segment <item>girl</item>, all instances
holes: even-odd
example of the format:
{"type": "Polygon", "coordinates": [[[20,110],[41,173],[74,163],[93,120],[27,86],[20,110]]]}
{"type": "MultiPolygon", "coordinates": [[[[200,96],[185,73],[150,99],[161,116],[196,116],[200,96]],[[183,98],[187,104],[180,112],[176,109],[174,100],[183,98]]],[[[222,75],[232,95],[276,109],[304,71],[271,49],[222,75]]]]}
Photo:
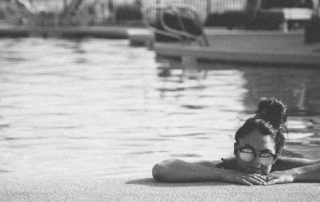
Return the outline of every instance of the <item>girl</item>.
{"type": "Polygon", "coordinates": [[[286,129],[285,124],[287,117],[287,110],[283,103],[275,98],[271,98],[260,101],[256,115],[245,122],[237,131],[235,135],[234,152],[235,157],[212,162],[208,161],[198,162],[187,162],[180,160],[166,160],[159,163],[154,166],[152,172],[153,178],[158,181],[167,182],[190,182],[213,181],[222,181],[234,183],[238,183],[248,185],[268,185],[280,183],[287,183],[299,181],[315,181],[320,182],[320,160],[314,160],[299,158],[292,158],[279,156],[284,146],[284,139],[283,131],[286,129]]]}

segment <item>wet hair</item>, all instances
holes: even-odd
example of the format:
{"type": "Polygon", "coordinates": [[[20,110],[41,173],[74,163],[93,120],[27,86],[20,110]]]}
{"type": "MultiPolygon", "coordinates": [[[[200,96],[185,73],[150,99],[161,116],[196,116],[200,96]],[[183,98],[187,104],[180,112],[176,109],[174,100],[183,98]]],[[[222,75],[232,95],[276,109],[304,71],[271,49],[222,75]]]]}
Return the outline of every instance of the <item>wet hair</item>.
{"type": "Polygon", "coordinates": [[[258,103],[258,108],[254,117],[248,119],[237,131],[235,135],[235,139],[238,144],[240,139],[251,133],[255,131],[259,131],[263,136],[270,135],[275,142],[276,146],[276,154],[280,154],[284,146],[285,139],[283,133],[283,132],[288,130],[285,125],[287,118],[287,109],[285,105],[281,101],[274,98],[268,99],[264,98],[258,103]]]}

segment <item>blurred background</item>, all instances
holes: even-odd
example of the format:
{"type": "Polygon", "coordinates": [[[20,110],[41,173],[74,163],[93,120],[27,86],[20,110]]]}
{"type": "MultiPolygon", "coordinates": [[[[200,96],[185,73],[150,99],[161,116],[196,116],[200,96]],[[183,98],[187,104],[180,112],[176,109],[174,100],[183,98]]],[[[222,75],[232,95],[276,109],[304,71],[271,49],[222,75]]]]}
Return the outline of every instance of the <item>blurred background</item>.
{"type": "MultiPolygon", "coordinates": [[[[156,51],[147,48],[130,46],[127,34],[122,34],[123,30],[147,30],[144,19],[144,11],[150,7],[164,4],[192,6],[199,15],[201,27],[214,34],[222,30],[229,37],[213,41],[210,46],[225,48],[223,41],[242,40],[237,31],[250,31],[250,35],[264,31],[281,34],[281,41],[288,39],[296,41],[286,51],[291,52],[296,49],[311,50],[313,55],[319,54],[319,1],[315,0],[141,0],[0,0],[0,178],[13,178],[106,177],[151,176],[151,169],[154,164],[164,159],[177,158],[189,161],[200,160],[214,160],[233,155],[234,132],[254,113],[261,97],[275,97],[283,101],[289,108],[287,143],[284,155],[311,158],[320,158],[320,93],[319,66],[295,65],[291,66],[281,65],[226,63],[203,63],[199,66],[208,70],[194,77],[185,76],[181,69],[177,69],[167,74],[159,73],[159,68],[168,65],[168,61],[158,60],[156,51]],[[73,37],[78,31],[73,28],[105,34],[112,32],[112,37],[94,37],[89,34],[84,37],[73,37]],[[67,39],[58,35],[50,37],[51,28],[73,31],[67,39]],[[288,13],[294,12],[293,18],[288,17],[283,9],[289,9],[288,13]],[[42,32],[41,28],[45,28],[46,35],[31,33],[42,32]],[[291,19],[284,25],[284,18],[291,19]],[[308,39],[313,43],[307,44],[308,39]]],[[[264,36],[246,41],[245,47],[263,40],[264,36]]],[[[262,49],[268,46],[269,42],[263,42],[262,49]]],[[[237,43],[231,45],[231,50],[237,47],[237,43]]],[[[281,45],[271,50],[276,52],[281,45]]],[[[300,55],[309,55],[308,51],[300,55]]]]}
{"type": "MultiPolygon", "coordinates": [[[[186,5],[193,6],[200,16],[202,23],[207,26],[245,27],[252,28],[278,28],[281,23],[281,13],[278,9],[285,8],[291,8],[300,9],[299,12],[310,17],[312,12],[314,15],[318,15],[319,9],[319,0],[52,0],[0,0],[0,19],[5,22],[19,25],[23,24],[28,25],[103,25],[113,23],[121,23],[141,24],[144,10],[152,6],[163,4],[180,5],[186,5]]],[[[301,24],[308,19],[300,19],[290,24],[290,27],[301,27],[301,24]]]]}

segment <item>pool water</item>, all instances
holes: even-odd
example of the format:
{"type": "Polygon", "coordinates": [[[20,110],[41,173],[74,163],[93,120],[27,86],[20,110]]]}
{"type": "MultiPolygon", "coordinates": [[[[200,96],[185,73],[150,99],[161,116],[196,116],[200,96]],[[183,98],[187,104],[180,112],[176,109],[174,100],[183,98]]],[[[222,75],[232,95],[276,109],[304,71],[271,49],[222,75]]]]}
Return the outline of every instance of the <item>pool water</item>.
{"type": "Polygon", "coordinates": [[[1,39],[0,44],[0,171],[1,177],[27,177],[31,178],[58,177],[122,177],[142,175],[151,177],[151,168],[158,161],[170,158],[180,158],[188,161],[201,160],[212,160],[232,155],[235,130],[253,113],[260,97],[278,97],[288,104],[290,115],[288,123],[289,132],[286,154],[311,158],[320,158],[320,89],[319,70],[302,68],[244,67],[215,64],[204,64],[212,68],[204,78],[194,79],[175,77],[158,77],[157,67],[163,65],[156,62],[154,52],[142,48],[130,47],[127,40],[113,40],[93,39],[73,40],[30,38],[23,39],[1,39]]]}

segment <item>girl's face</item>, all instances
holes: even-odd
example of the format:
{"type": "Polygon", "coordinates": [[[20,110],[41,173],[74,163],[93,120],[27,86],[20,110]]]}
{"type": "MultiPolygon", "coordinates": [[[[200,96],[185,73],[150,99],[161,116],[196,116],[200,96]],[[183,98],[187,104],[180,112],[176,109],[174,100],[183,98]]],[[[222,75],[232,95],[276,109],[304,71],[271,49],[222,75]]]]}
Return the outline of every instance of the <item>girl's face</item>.
{"type": "Polygon", "coordinates": [[[276,152],[275,148],[276,148],[274,140],[268,135],[263,136],[259,131],[255,131],[251,133],[240,139],[237,146],[235,146],[235,152],[237,160],[237,164],[239,168],[242,172],[249,173],[253,173],[266,175],[270,173],[272,166],[275,162],[275,156],[276,152]],[[251,159],[250,156],[255,156],[251,159]]]}

